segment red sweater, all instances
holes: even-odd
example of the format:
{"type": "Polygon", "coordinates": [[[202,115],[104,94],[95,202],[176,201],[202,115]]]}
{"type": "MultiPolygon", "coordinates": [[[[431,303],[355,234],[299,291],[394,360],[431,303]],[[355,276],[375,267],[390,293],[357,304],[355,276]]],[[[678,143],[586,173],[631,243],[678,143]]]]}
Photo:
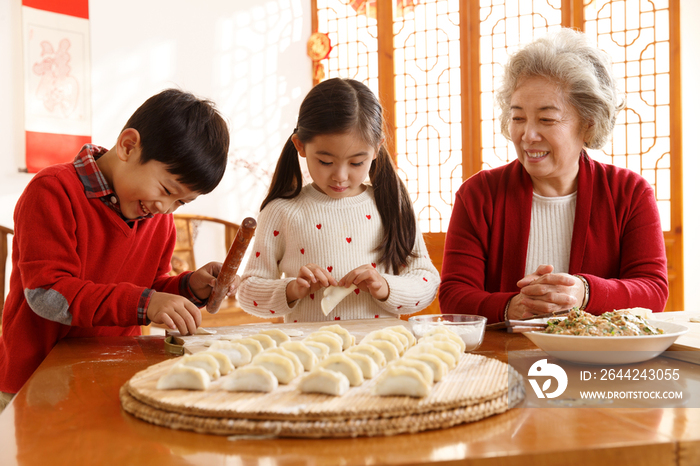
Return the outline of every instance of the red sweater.
{"type": "MultiPolygon", "coordinates": [[[[645,307],[657,312],[663,311],[668,297],[668,286],[664,240],[653,189],[641,176],[629,170],[596,162],[584,155],[580,158],[575,218],[568,273],[583,275],[590,283],[590,298],[586,311],[594,314],[631,307],[645,307]]],[[[502,321],[506,302],[520,291],[516,284],[524,275],[530,224],[533,187],[530,176],[517,160],[505,166],[479,172],[463,183],[457,193],[445,243],[439,300],[442,313],[476,314],[486,316],[490,322],[502,321]]]]}
{"type": "Polygon", "coordinates": [[[16,394],[60,339],[72,337],[140,335],[139,325],[148,322],[143,308],[139,313],[138,304],[142,295],[152,289],[179,295],[179,277],[169,277],[170,261],[177,237],[171,214],[136,221],[132,228],[115,212],[96,198],[88,199],[72,163],[54,165],[41,171],[31,180],[15,207],[10,291],[2,315],[2,334],[0,338],[0,391],[16,394]],[[34,305],[28,304],[25,294],[34,305]]]}

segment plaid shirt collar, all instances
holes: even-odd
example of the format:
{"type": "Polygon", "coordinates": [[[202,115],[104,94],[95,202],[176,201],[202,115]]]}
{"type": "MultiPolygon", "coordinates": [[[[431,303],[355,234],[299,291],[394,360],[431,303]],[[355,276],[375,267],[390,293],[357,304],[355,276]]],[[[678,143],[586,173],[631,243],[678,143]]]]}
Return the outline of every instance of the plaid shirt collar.
{"type": "Polygon", "coordinates": [[[89,144],[85,144],[74,160],[73,163],[80,180],[84,186],[87,198],[98,198],[106,205],[116,212],[123,219],[128,223],[131,223],[146,218],[152,218],[153,214],[132,219],[128,219],[123,216],[121,211],[119,199],[117,195],[112,189],[97,165],[96,161],[109,150],[100,146],[89,144]]]}

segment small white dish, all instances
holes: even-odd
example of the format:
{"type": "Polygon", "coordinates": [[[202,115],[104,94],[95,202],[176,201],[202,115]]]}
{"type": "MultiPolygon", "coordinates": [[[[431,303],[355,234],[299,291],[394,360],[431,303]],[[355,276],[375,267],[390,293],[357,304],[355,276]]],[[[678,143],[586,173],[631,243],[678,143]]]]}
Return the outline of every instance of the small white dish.
{"type": "Polygon", "coordinates": [[[664,334],[656,335],[632,336],[615,336],[611,337],[547,334],[542,331],[524,332],[523,334],[541,349],[553,357],[572,362],[584,364],[599,365],[631,364],[653,359],[670,347],[678,337],[689,331],[687,327],[676,323],[653,320],[647,320],[650,324],[663,330],[664,334]]]}
{"type": "Polygon", "coordinates": [[[423,337],[429,331],[438,326],[444,326],[458,335],[464,342],[466,347],[465,352],[477,349],[483,341],[485,331],[486,317],[476,315],[462,314],[426,314],[409,317],[408,321],[415,336],[419,339],[423,337]]]}

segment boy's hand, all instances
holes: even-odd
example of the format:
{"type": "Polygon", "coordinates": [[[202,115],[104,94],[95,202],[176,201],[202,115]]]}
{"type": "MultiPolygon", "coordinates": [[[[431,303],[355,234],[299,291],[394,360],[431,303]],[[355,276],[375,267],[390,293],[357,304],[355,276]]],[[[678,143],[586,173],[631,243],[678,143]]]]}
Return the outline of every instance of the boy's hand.
{"type": "MultiPolygon", "coordinates": [[[[203,301],[207,299],[216,283],[216,279],[221,271],[222,263],[218,262],[210,262],[191,274],[189,285],[192,291],[199,299],[203,301]]],[[[240,276],[236,275],[234,281],[227,292],[227,296],[231,296],[235,294],[236,290],[240,284],[241,280],[240,276]]]]}
{"type": "Polygon", "coordinates": [[[322,287],[333,286],[337,285],[337,281],[332,276],[326,269],[315,264],[308,264],[301,267],[296,280],[289,282],[286,289],[286,297],[289,304],[308,295],[308,294],[313,293],[322,287]]]}
{"type": "Polygon", "coordinates": [[[167,293],[158,292],[154,292],[150,299],[147,311],[147,316],[152,322],[163,324],[173,330],[178,330],[183,335],[194,334],[201,323],[201,315],[200,311],[194,304],[184,297],[167,293]]]}
{"type": "Polygon", "coordinates": [[[372,265],[368,264],[359,267],[353,270],[340,280],[339,285],[347,287],[354,283],[361,291],[369,292],[376,300],[383,301],[388,298],[390,290],[386,280],[372,265]]]}

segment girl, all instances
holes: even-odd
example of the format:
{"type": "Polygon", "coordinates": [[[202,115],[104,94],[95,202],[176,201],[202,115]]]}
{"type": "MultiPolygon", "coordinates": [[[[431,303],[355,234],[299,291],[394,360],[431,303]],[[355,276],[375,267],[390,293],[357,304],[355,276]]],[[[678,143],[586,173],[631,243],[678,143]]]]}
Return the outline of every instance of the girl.
{"type": "Polygon", "coordinates": [[[262,204],[254,243],[238,294],[238,302],[245,311],[261,317],[284,317],[286,322],[376,318],[384,316],[415,313],[429,305],[435,297],[440,278],[428,255],[424,241],[418,229],[410,198],[384,145],[382,107],[370,89],[358,81],[347,79],[330,79],[315,86],[303,100],[299,113],[297,127],[286,143],[277,165],[269,192],[262,204]],[[326,316],[322,311],[321,303],[324,289],[329,286],[351,287],[358,286],[326,316]],[[313,183],[303,186],[298,155],[305,158],[313,183]],[[370,184],[364,182],[369,174],[370,184]]]}

